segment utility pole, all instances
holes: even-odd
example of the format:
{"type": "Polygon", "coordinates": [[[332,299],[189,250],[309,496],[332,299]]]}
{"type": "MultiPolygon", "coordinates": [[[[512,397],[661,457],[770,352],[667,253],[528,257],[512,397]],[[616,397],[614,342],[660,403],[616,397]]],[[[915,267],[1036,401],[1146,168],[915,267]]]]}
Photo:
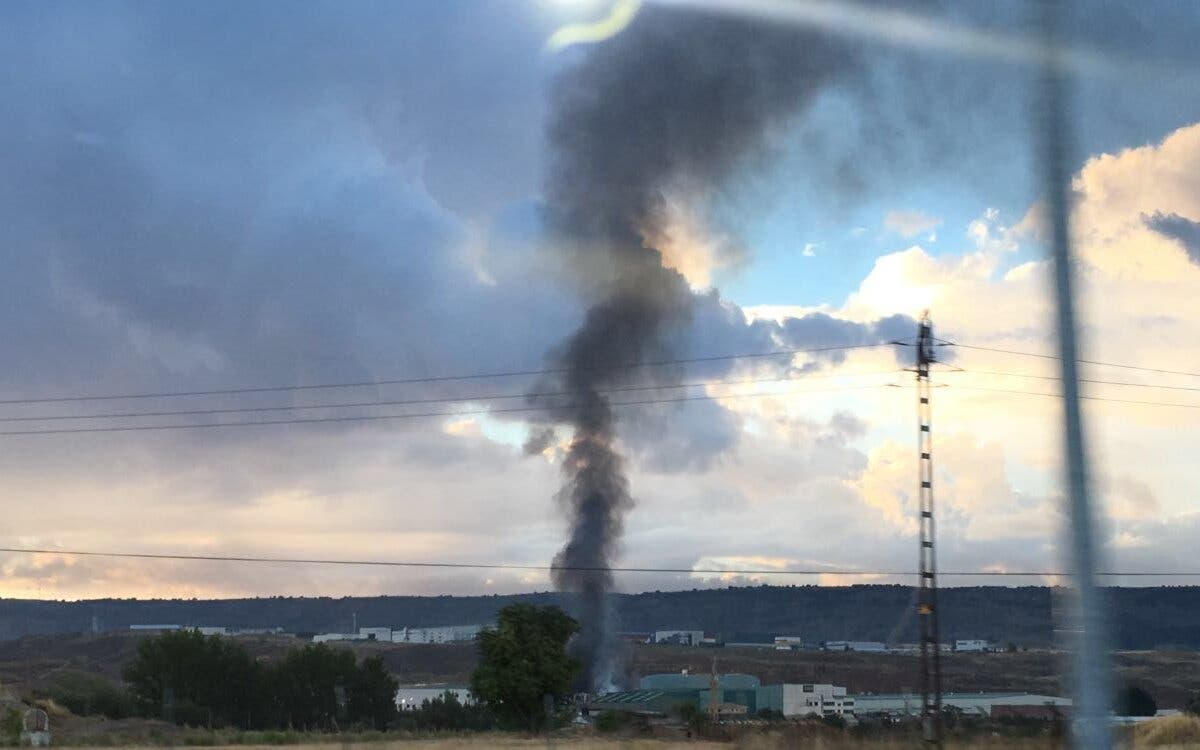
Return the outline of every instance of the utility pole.
{"type": "Polygon", "coordinates": [[[938,621],[933,482],[930,366],[935,360],[932,325],[927,311],[919,322],[916,350],[916,368],[918,401],[919,493],[919,526],[920,532],[918,610],[921,656],[921,720],[923,741],[940,748],[942,737],[942,695],[940,661],[940,641],[938,621]]]}
{"type": "Polygon", "coordinates": [[[1066,510],[1069,524],[1069,569],[1074,581],[1073,623],[1073,666],[1072,747],[1089,750],[1109,750],[1114,744],[1109,722],[1111,675],[1102,592],[1095,577],[1102,555],[1097,543],[1094,516],[1098,513],[1092,502],[1084,428],[1082,422],[1078,365],[1078,349],[1073,290],[1075,267],[1071,245],[1070,220],[1070,175],[1071,142],[1067,100],[1071,85],[1059,47],[1062,31],[1071,21],[1069,0],[1044,0],[1040,5],[1043,36],[1038,131],[1054,277],[1059,355],[1063,396],[1064,451],[1068,497],[1066,510]]]}

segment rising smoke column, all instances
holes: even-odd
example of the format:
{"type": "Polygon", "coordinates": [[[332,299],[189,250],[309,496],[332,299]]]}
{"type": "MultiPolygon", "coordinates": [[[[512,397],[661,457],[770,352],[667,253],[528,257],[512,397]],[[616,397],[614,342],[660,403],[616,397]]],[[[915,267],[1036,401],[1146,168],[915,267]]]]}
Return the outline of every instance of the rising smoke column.
{"type": "Polygon", "coordinates": [[[607,571],[617,553],[625,514],[634,504],[617,443],[617,419],[603,388],[639,379],[671,384],[679,374],[659,369],[623,369],[615,366],[670,356],[669,334],[687,323],[693,298],[677,256],[689,249],[664,246],[678,217],[669,208],[681,198],[698,208],[764,148],[768,139],[822,87],[850,68],[846,51],[808,31],[778,28],[737,17],[646,6],[627,30],[594,48],[558,77],[552,90],[549,129],[551,156],[546,185],[546,218],[551,241],[569,262],[589,309],[581,326],[556,352],[563,388],[572,392],[569,406],[555,406],[555,417],[573,426],[573,436],[562,467],[565,482],[558,496],[569,517],[570,537],[555,559],[553,577],[558,589],[578,592],[582,632],[574,646],[585,667],[586,686],[594,691],[611,685],[613,652],[607,596],[614,580],[607,571]]]}

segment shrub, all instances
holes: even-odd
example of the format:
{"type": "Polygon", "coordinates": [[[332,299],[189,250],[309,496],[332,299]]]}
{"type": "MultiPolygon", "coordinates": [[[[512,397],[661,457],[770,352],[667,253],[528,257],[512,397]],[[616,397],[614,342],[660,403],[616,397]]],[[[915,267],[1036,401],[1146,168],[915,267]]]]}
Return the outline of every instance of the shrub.
{"type": "Polygon", "coordinates": [[[1165,747],[1169,746],[1192,747],[1200,743],[1200,718],[1184,714],[1180,714],[1152,720],[1138,725],[1134,728],[1135,746],[1142,747],[1165,747]]]}
{"type": "Polygon", "coordinates": [[[614,711],[604,711],[597,716],[595,724],[597,730],[604,733],[617,732],[629,725],[629,716],[625,713],[614,711]]]}

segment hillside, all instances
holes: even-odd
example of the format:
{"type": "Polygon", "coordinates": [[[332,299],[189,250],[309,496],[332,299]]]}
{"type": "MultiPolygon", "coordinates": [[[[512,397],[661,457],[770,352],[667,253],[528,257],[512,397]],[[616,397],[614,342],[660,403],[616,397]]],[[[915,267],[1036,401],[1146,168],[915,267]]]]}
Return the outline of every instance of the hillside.
{"type": "MultiPolygon", "coordinates": [[[[73,602],[0,599],[0,640],[29,635],[91,631],[94,620],[101,631],[127,630],[130,624],[161,623],[247,627],[280,627],[291,634],[349,630],[354,617],[360,625],[424,626],[491,621],[499,608],[516,601],[573,607],[570,597],[552,592],[508,596],[426,597],[269,598],[214,600],[94,600],[73,602]]],[[[912,588],[900,586],[861,585],[848,587],[770,586],[614,595],[614,604],[619,630],[642,632],[657,629],[702,629],[732,640],[747,634],[796,634],[808,641],[843,640],[916,641],[912,588]]],[[[1047,587],[966,587],[941,590],[943,638],[979,638],[1034,647],[1053,645],[1061,592],[1047,587]]],[[[1123,649],[1200,648],[1200,587],[1108,588],[1115,646],[1123,649]]]]}

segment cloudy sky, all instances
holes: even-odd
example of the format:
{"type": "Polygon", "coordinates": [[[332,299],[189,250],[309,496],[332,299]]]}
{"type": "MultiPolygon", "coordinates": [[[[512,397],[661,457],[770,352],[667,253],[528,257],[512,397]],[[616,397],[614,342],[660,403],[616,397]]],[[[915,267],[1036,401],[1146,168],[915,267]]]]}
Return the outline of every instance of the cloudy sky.
{"type": "MultiPolygon", "coordinates": [[[[0,450],[0,546],[204,555],[245,555],[546,565],[564,541],[566,521],[556,498],[568,430],[545,433],[546,414],[526,411],[534,376],[141,399],[38,401],[73,396],[246,389],[540,370],[585,315],[595,274],[560,249],[545,228],[547,177],[559,155],[547,134],[556,100],[581,64],[638,51],[639,33],[684,34],[697,3],[648,4],[611,40],[550,51],[545,42],[559,28],[605,17],[611,2],[524,0],[386,3],[97,3],[6,2],[0,9],[0,200],[4,272],[0,277],[0,433],[0,450]],[[432,413],[441,416],[195,429],[82,432],[78,429],[432,413]],[[316,409],[34,421],[31,417],[303,407],[316,409]]],[[[716,185],[700,180],[664,193],[664,261],[688,280],[692,314],[669,332],[674,359],[690,359],[909,339],[927,308],[941,338],[973,347],[944,347],[934,400],[941,566],[948,571],[1058,569],[1061,501],[1055,361],[988,350],[1052,353],[1052,315],[1036,165],[1036,71],[1019,60],[1033,36],[1021,3],[942,11],[936,2],[863,7],[814,3],[798,64],[813,81],[716,185]]],[[[1200,101],[1194,95],[1196,7],[1168,1],[1097,4],[1072,25],[1074,226],[1081,266],[1083,339],[1087,359],[1154,369],[1084,366],[1087,421],[1108,568],[1125,571],[1197,570],[1200,482],[1192,462],[1200,379],[1164,371],[1200,372],[1200,101]]],[[[620,565],[693,569],[693,574],[621,574],[622,590],[686,588],[747,580],[703,572],[723,568],[907,571],[916,563],[915,403],[907,349],[888,347],[675,365],[690,389],[625,393],[620,400],[675,400],[620,408],[620,435],[636,505],[627,515],[620,565]]],[[[51,597],[510,592],[550,587],[547,573],[180,562],[4,554],[2,595],[51,597]]],[[[908,580],[891,575],[755,576],[756,581],[811,583],[908,580]]],[[[623,111],[610,127],[638,129],[638,112],[623,111]]],[[[720,15],[720,23],[790,24],[720,15]]]]}

